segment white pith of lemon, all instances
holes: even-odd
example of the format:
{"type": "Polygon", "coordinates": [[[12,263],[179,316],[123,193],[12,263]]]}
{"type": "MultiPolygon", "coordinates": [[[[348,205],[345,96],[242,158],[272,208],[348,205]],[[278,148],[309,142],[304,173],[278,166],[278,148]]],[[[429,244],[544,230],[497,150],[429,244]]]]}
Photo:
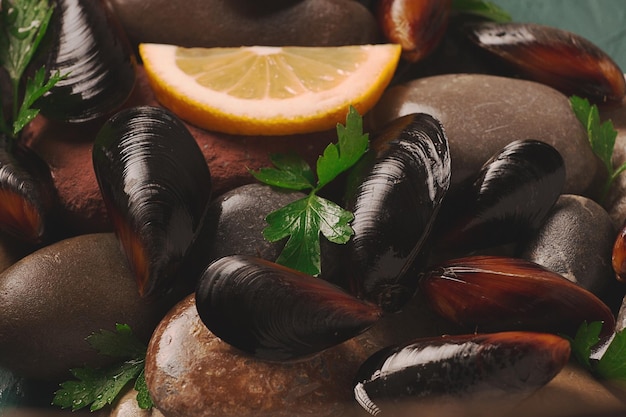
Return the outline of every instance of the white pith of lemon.
{"type": "Polygon", "coordinates": [[[394,44],[364,45],[329,47],[270,47],[260,46],[229,48],[184,48],[172,45],[146,43],[138,46],[149,82],[158,100],[182,119],[205,129],[234,134],[257,135],[283,135],[326,130],[344,122],[350,105],[363,114],[374,106],[391,80],[399,60],[401,48],[394,44]]]}

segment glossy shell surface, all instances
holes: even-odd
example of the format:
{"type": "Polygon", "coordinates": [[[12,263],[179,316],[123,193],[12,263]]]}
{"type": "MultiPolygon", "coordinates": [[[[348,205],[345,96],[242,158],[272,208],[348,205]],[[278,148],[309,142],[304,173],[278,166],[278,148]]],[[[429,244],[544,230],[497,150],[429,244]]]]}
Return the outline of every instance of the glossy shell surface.
{"type": "Polygon", "coordinates": [[[563,277],[535,263],[521,259],[495,256],[472,256],[450,260],[434,267],[424,274],[419,285],[433,309],[441,315],[464,328],[483,332],[517,330],[542,331],[567,334],[572,337],[583,322],[603,321],[603,336],[611,335],[616,321],[610,309],[593,294],[563,277]]]}
{"type": "Polygon", "coordinates": [[[556,149],[544,142],[532,140],[524,140],[510,143],[483,165],[479,173],[472,182],[460,187],[446,199],[439,217],[436,238],[440,247],[449,249],[454,248],[473,250],[492,247],[519,241],[529,236],[540,227],[560,195],[565,183],[565,165],[562,157],[556,149]]]}
{"type": "Polygon", "coordinates": [[[118,23],[108,10],[104,0],[56,0],[54,12],[42,48],[45,53],[45,64],[50,76],[58,71],[66,77],[58,82],[39,102],[42,114],[51,119],[77,123],[109,116],[125,102],[132,92],[135,82],[135,57],[118,23]]]}
{"type": "Polygon", "coordinates": [[[347,206],[354,214],[352,225],[355,233],[348,245],[352,291],[364,298],[371,300],[387,310],[396,310],[412,295],[417,283],[410,271],[416,261],[427,238],[443,198],[449,187],[451,167],[447,138],[441,123],[428,114],[412,114],[400,118],[393,122],[372,140],[369,152],[359,164],[348,188],[347,206]]]}
{"type": "Polygon", "coordinates": [[[547,84],[569,95],[577,94],[598,102],[619,101],[626,95],[626,83],[623,70],[603,51],[593,43],[578,35],[558,28],[534,24],[512,22],[508,23],[494,23],[490,22],[469,26],[468,33],[471,40],[481,48],[499,57],[528,78],[547,84]]]}
{"type": "Polygon", "coordinates": [[[208,166],[198,145],[183,123],[170,112],[161,108],[143,106],[122,110],[106,122],[98,133],[93,149],[93,162],[96,175],[108,213],[136,276],[139,290],[142,295],[148,295],[157,289],[167,291],[167,282],[171,282],[196,236],[207,210],[211,192],[211,178],[208,166]]]}
{"type": "Polygon", "coordinates": [[[354,390],[356,401],[371,415],[390,416],[481,415],[487,409],[502,405],[514,407],[515,401],[527,396],[551,380],[568,361],[570,352],[569,342],[561,337],[549,334],[526,332],[504,332],[504,333],[445,336],[415,340],[403,345],[386,348],[374,354],[361,366],[355,379],[354,390]]]}
{"type": "Polygon", "coordinates": [[[240,255],[235,255],[222,258],[209,265],[200,279],[196,295],[196,304],[200,318],[212,333],[231,345],[260,359],[275,361],[291,360],[309,356],[354,337],[368,328],[379,319],[381,312],[374,304],[361,301],[335,286],[325,281],[259,258],[240,255]]]}

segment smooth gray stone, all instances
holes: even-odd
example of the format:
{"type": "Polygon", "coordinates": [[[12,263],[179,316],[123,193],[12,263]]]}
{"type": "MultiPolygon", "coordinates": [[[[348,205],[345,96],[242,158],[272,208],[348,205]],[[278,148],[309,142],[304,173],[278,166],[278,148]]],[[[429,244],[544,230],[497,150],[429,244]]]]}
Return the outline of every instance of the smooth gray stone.
{"type": "Polygon", "coordinates": [[[538,233],[526,246],[521,257],[537,263],[561,275],[602,298],[604,291],[614,279],[614,274],[611,262],[612,250],[617,231],[614,226],[612,221],[606,210],[594,201],[582,196],[572,195],[562,195],[556,203],[538,233]]]}
{"type": "MultiPolygon", "coordinates": [[[[615,129],[618,132],[613,153],[613,165],[616,169],[626,162],[626,97],[619,106],[608,108],[600,108],[600,115],[604,121],[611,120],[615,129]]],[[[613,183],[604,204],[617,227],[622,227],[626,222],[626,173],[621,173],[613,183]]]]}
{"type": "Polygon", "coordinates": [[[147,341],[166,309],[155,300],[139,297],[136,283],[125,258],[113,233],[80,236],[67,239],[41,249],[25,257],[0,274],[0,365],[28,378],[62,381],[70,378],[69,369],[88,365],[96,367],[111,359],[97,353],[84,339],[90,335],[103,329],[114,330],[117,323],[128,324],[139,337],[147,341]]]}
{"type": "Polygon", "coordinates": [[[286,1],[275,0],[273,7],[264,1],[238,0],[186,0],[182,2],[167,0],[110,0],[114,9],[133,44],[144,42],[173,44],[181,46],[216,47],[240,46],[244,45],[283,46],[287,45],[310,46],[341,45],[374,43],[380,40],[380,34],[372,13],[360,3],[349,0],[312,0],[292,1],[293,5],[285,6],[286,1]]]}
{"type": "Polygon", "coordinates": [[[452,165],[451,189],[474,175],[489,158],[509,143],[516,140],[536,139],[554,146],[564,158],[566,167],[565,193],[586,195],[599,172],[600,164],[593,154],[588,142],[586,133],[571,109],[568,98],[550,87],[534,82],[480,74],[450,74],[419,79],[389,88],[372,111],[369,120],[372,128],[377,129],[396,117],[415,112],[429,113],[441,121],[448,135],[452,165]]]}

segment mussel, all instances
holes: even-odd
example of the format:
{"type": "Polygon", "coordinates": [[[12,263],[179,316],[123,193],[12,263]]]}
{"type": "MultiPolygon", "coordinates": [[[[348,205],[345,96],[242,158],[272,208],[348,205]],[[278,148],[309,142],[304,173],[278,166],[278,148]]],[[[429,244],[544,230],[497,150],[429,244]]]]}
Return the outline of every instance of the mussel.
{"type": "Polygon", "coordinates": [[[416,62],[427,56],[438,46],[446,31],[452,6],[452,0],[427,0],[423,1],[405,0],[382,0],[377,3],[375,14],[384,37],[390,42],[400,44],[402,48],[402,57],[408,62],[416,62]]]}
{"type": "Polygon", "coordinates": [[[43,41],[39,60],[43,61],[49,76],[58,71],[66,77],[60,81],[45,95],[37,102],[42,114],[51,119],[77,123],[110,116],[126,101],[134,88],[136,59],[121,27],[103,0],[55,0],[54,4],[55,8],[47,33],[43,41]]]}
{"type": "Polygon", "coordinates": [[[436,234],[437,246],[447,250],[477,250],[517,242],[528,237],[540,227],[562,191],[565,181],[565,167],[563,159],[559,152],[549,144],[534,140],[523,140],[510,143],[483,165],[476,177],[467,183],[460,185],[452,192],[447,195],[437,221],[436,234]]]}
{"type": "Polygon", "coordinates": [[[611,57],[590,41],[576,34],[556,28],[543,25],[511,22],[503,23],[484,22],[467,26],[468,37],[479,47],[502,60],[523,76],[551,86],[568,95],[576,94],[597,102],[613,101],[618,103],[626,94],[626,83],[623,72],[611,57]]]}
{"type": "Polygon", "coordinates": [[[233,255],[219,259],[208,266],[200,278],[196,294],[196,303],[199,317],[211,332],[229,344],[260,359],[272,361],[286,361],[306,357],[338,344],[359,334],[375,323],[381,315],[380,309],[373,304],[358,299],[326,281],[259,258],[241,255],[233,255]]]}
{"type": "Polygon", "coordinates": [[[622,282],[626,282],[626,224],[620,229],[616,238],[615,238],[612,250],[611,264],[617,280],[622,282]]]}
{"type": "Polygon", "coordinates": [[[389,311],[396,311],[412,296],[417,285],[416,274],[412,273],[449,185],[451,169],[448,142],[441,122],[429,115],[422,113],[406,115],[392,122],[372,139],[369,151],[357,165],[347,185],[346,205],[354,214],[352,225],[355,234],[348,243],[349,272],[351,291],[361,297],[374,302],[389,311]]]}
{"type": "Polygon", "coordinates": [[[211,192],[211,175],[205,159],[195,139],[180,120],[169,111],[158,107],[140,106],[122,110],[108,120],[98,132],[93,148],[92,158],[96,176],[108,214],[126,253],[132,269],[136,277],[140,294],[148,296],[157,290],[167,292],[169,284],[175,276],[197,236],[207,211],[211,192]]]}
{"type": "Polygon", "coordinates": [[[372,355],[360,368],[355,379],[354,388],[355,399],[370,415],[391,416],[457,417],[470,416],[497,416],[506,415],[507,408],[512,409],[521,400],[550,381],[567,363],[570,353],[569,341],[555,335],[529,332],[504,332],[502,333],[434,337],[415,340],[402,345],[385,348],[372,355]]]}
{"type": "Polygon", "coordinates": [[[437,313],[467,330],[476,330],[480,332],[520,330],[562,333],[573,337],[581,324],[597,321],[603,322],[602,337],[609,337],[613,331],[615,320],[610,308],[590,292],[575,284],[560,275],[532,262],[521,259],[497,256],[471,256],[450,260],[434,267],[424,273],[420,281],[420,287],[429,304],[437,313]]]}
{"type": "Polygon", "coordinates": [[[9,145],[6,138],[0,135],[0,228],[10,234],[23,241],[33,244],[42,244],[50,235],[51,218],[57,205],[56,189],[48,165],[34,151],[20,143],[9,145]]]}

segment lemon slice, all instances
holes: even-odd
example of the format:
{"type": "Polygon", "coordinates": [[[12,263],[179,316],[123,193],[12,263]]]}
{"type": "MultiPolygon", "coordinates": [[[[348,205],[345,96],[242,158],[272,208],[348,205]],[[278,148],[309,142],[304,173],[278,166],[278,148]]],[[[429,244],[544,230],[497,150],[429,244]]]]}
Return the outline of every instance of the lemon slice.
{"type": "Polygon", "coordinates": [[[158,100],[182,119],[205,129],[234,134],[257,135],[283,135],[319,131],[334,128],[338,122],[344,123],[350,104],[363,114],[374,106],[389,83],[398,64],[401,50],[400,45],[390,44],[326,47],[270,47],[260,46],[229,48],[185,48],[172,45],[144,43],[139,49],[150,84],[158,100]]]}

